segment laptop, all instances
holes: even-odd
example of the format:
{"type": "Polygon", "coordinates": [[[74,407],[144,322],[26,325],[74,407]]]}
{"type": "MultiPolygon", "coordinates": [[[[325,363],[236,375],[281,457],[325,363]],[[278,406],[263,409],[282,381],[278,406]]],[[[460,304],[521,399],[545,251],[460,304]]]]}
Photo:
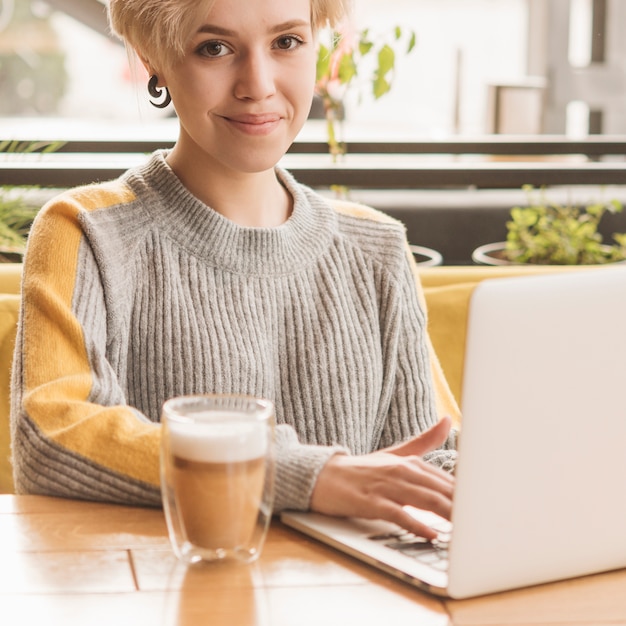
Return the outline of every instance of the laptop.
{"type": "Polygon", "coordinates": [[[350,518],[334,518],[312,513],[284,512],[280,518],[285,524],[434,594],[461,599],[626,567],[626,269],[623,265],[543,275],[485,280],[477,286],[470,302],[462,399],[463,416],[451,523],[429,512],[410,509],[413,514],[432,524],[440,532],[438,540],[429,543],[387,522],[350,518]]]}

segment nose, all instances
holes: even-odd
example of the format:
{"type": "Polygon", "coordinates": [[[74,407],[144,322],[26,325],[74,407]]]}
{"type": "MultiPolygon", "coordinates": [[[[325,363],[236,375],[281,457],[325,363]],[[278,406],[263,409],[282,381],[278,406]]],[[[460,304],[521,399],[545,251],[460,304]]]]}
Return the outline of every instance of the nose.
{"type": "Polygon", "coordinates": [[[238,70],[235,88],[235,96],[240,99],[262,100],[276,94],[276,77],[275,73],[276,69],[270,53],[258,50],[252,50],[242,56],[238,70]]]}

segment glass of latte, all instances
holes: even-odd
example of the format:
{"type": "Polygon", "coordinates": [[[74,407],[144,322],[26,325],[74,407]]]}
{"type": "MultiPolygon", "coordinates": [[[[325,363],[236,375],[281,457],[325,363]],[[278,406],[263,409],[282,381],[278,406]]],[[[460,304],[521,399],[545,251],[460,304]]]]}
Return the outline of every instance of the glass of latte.
{"type": "Polygon", "coordinates": [[[251,562],[260,555],[272,514],[275,464],[273,445],[274,407],[270,401],[246,396],[228,395],[196,395],[173,398],[164,402],[162,414],[161,475],[162,498],[170,539],[175,553],[181,560],[190,563],[202,560],[212,561],[230,559],[251,562]]]}

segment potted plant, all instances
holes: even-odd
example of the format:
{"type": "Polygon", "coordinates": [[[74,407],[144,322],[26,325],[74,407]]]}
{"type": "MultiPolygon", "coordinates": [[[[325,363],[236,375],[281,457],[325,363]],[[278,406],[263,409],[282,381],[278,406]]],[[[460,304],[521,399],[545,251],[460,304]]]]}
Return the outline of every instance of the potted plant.
{"type": "Polygon", "coordinates": [[[613,243],[605,243],[598,229],[602,217],[607,213],[620,213],[624,206],[617,200],[593,202],[583,207],[553,203],[548,201],[543,190],[538,192],[529,184],[523,187],[528,196],[528,206],[512,208],[507,226],[507,236],[506,241],[487,244],[474,250],[472,258],[477,264],[496,265],[525,264],[558,265],[584,265],[614,263],[626,260],[626,233],[613,233],[613,243]]]}
{"type": "MultiPolygon", "coordinates": [[[[367,28],[355,33],[345,26],[337,30],[327,31],[328,40],[321,39],[318,48],[315,94],[322,100],[326,124],[327,140],[330,155],[335,162],[346,153],[346,144],[342,141],[338,128],[344,117],[344,99],[348,90],[356,86],[362,88],[364,84],[369,85],[371,95],[377,100],[390,92],[395,74],[396,48],[402,45],[406,54],[411,53],[415,47],[417,37],[413,31],[406,32],[399,26],[394,27],[387,38],[375,38],[367,28]],[[373,61],[368,74],[366,58],[373,61]],[[359,81],[365,76],[365,80],[359,81]]],[[[423,246],[411,245],[411,250],[418,266],[434,266],[443,264],[442,255],[437,251],[423,246]]],[[[349,197],[349,189],[342,185],[332,185],[331,190],[339,197],[349,197]]]]}
{"type": "Polygon", "coordinates": [[[28,203],[22,194],[22,190],[14,187],[2,186],[0,190],[0,262],[21,262],[25,248],[27,235],[33,220],[40,208],[28,203]]]}
{"type": "Polygon", "coordinates": [[[330,153],[335,160],[346,152],[346,146],[339,136],[338,129],[344,114],[344,99],[348,90],[355,86],[361,87],[365,84],[369,85],[373,98],[377,100],[390,91],[394,76],[396,56],[395,48],[403,44],[407,55],[415,48],[416,38],[414,31],[410,31],[406,34],[400,26],[393,27],[389,37],[375,38],[367,28],[354,33],[347,24],[336,30],[326,31],[327,38],[321,37],[318,47],[315,94],[322,100],[326,122],[327,138],[330,153]],[[370,59],[375,62],[368,73],[368,63],[370,59]]]}
{"type": "MultiPolygon", "coordinates": [[[[37,197],[29,197],[39,188],[29,187],[18,187],[6,185],[0,187],[0,262],[21,262],[25,248],[27,235],[33,220],[40,209],[41,203],[37,197]]],[[[57,141],[34,141],[0,140],[0,152],[9,155],[13,158],[19,158],[20,154],[37,153],[46,154],[57,150],[62,147],[63,142],[57,141]]]]}

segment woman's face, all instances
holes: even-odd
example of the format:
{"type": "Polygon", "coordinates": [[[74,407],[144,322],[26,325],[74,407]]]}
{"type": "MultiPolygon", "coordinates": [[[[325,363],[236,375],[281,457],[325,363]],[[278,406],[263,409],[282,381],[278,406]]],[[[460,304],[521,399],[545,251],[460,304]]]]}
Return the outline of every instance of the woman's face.
{"type": "Polygon", "coordinates": [[[161,73],[159,84],[168,85],[182,129],[177,148],[193,158],[208,158],[214,168],[221,167],[241,172],[258,172],[272,168],[284,154],[301,128],[309,113],[314,90],[316,54],[314,33],[310,21],[310,0],[216,0],[208,15],[200,21],[181,62],[161,73]]]}

